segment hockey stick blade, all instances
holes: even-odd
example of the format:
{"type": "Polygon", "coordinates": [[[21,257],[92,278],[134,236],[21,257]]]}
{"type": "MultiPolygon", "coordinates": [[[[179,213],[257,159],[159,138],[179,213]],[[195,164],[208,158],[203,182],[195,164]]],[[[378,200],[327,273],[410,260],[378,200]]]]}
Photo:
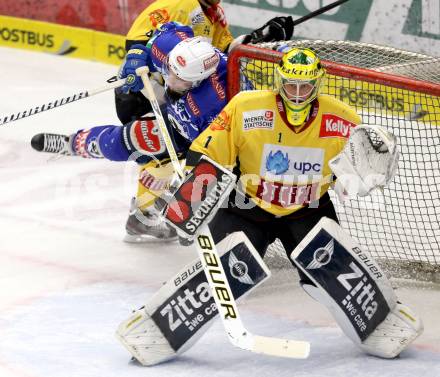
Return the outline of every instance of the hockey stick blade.
{"type": "Polygon", "coordinates": [[[308,357],[310,353],[310,343],[305,341],[299,341],[277,338],[255,335],[253,335],[253,346],[252,351],[258,353],[274,356],[280,357],[293,358],[304,359],[308,357]]]}

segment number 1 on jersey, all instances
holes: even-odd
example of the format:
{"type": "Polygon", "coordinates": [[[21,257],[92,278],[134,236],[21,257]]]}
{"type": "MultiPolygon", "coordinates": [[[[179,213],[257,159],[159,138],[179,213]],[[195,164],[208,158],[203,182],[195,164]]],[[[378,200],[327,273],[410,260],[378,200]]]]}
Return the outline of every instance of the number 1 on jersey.
{"type": "Polygon", "coordinates": [[[212,136],[208,136],[204,145],[204,148],[208,148],[208,146],[211,140],[212,140],[212,136]]]}

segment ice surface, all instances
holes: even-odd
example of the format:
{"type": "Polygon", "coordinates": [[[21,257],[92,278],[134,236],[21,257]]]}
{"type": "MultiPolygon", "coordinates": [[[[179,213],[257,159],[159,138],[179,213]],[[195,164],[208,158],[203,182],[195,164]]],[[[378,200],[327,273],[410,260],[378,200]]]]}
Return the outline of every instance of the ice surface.
{"type": "MultiPolygon", "coordinates": [[[[196,256],[196,250],[180,248],[176,244],[130,245],[122,242],[130,198],[136,190],[136,166],[66,157],[54,160],[48,155],[33,151],[29,143],[32,136],[39,132],[57,132],[69,134],[81,128],[105,124],[118,124],[114,109],[112,92],[103,94],[0,127],[0,377],[62,377],[217,376],[339,377],[440,376],[440,292],[429,286],[409,287],[399,283],[398,296],[406,303],[417,309],[425,321],[425,333],[397,360],[382,360],[361,354],[342,333],[325,310],[303,293],[296,283],[296,275],[275,271],[272,281],[239,305],[246,325],[254,333],[311,341],[312,349],[310,358],[302,361],[272,358],[236,349],[228,341],[221,325],[218,321],[192,349],[174,361],[151,368],[142,367],[129,361],[130,357],[113,335],[117,325],[129,315],[131,309],[141,306],[173,273],[196,256]]],[[[116,67],[55,56],[0,48],[2,86],[0,105],[0,115],[6,115],[91,88],[99,87],[116,72],[116,67]]]]}

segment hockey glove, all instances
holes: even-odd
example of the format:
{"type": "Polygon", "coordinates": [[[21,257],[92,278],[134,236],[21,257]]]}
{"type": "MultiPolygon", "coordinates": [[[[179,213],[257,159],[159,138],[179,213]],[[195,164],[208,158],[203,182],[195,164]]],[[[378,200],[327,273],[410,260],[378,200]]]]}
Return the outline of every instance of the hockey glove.
{"type": "Polygon", "coordinates": [[[144,86],[141,77],[136,74],[136,69],[141,67],[148,66],[147,61],[149,57],[149,50],[146,46],[139,44],[134,44],[128,52],[126,56],[125,61],[122,66],[119,73],[119,78],[126,78],[126,83],[122,86],[122,90],[124,93],[133,92],[138,92],[143,89],[144,86]]]}
{"type": "Polygon", "coordinates": [[[264,42],[271,42],[285,40],[290,40],[293,34],[294,28],[293,20],[291,16],[286,17],[282,16],[280,17],[276,17],[270,20],[260,28],[255,30],[248,35],[246,37],[243,41],[244,44],[250,43],[254,44],[264,42]]]}

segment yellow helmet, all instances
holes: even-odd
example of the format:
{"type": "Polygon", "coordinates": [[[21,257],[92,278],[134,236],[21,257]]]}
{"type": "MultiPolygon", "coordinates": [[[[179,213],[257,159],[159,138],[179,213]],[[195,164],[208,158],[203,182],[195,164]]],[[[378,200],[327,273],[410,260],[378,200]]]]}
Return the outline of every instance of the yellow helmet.
{"type": "Polygon", "coordinates": [[[279,65],[277,66],[275,75],[276,86],[282,98],[285,105],[287,118],[291,124],[297,126],[304,123],[309,113],[312,101],[317,97],[321,82],[325,72],[321,64],[320,60],[312,50],[305,48],[293,48],[285,52],[285,53],[279,65]]]}

